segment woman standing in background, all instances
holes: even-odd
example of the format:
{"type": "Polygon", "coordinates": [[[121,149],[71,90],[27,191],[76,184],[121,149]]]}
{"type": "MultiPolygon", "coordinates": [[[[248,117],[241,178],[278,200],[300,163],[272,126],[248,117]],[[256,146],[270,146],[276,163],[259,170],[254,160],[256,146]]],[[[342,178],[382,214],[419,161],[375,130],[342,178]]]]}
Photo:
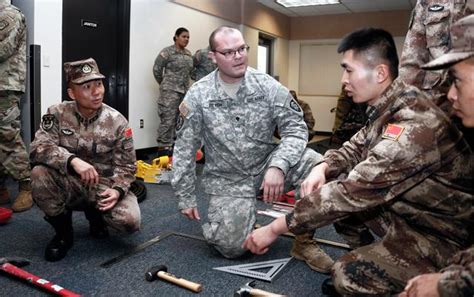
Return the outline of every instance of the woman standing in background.
{"type": "Polygon", "coordinates": [[[157,131],[158,156],[171,156],[175,138],[175,131],[179,105],[183,99],[189,86],[190,75],[193,68],[193,58],[191,52],[185,48],[189,42],[189,31],[185,28],[181,27],[177,29],[173,38],[174,44],[161,50],[156,59],[153,68],[153,73],[156,80],[160,86],[160,93],[158,99],[158,111],[159,123],[157,131]]]}

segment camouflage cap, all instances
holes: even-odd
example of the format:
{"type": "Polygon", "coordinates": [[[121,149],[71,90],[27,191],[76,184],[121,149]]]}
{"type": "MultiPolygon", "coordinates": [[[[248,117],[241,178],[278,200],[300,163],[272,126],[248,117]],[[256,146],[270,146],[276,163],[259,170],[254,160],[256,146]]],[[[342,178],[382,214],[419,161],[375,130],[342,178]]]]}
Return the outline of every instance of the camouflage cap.
{"type": "Polygon", "coordinates": [[[106,77],[100,73],[98,66],[96,62],[93,58],[88,58],[88,59],[64,63],[64,69],[66,77],[66,82],[71,82],[75,84],[81,84],[91,80],[102,79],[106,77]]]}
{"type": "Polygon", "coordinates": [[[456,63],[471,57],[474,56],[474,15],[470,15],[463,18],[458,21],[452,26],[450,30],[451,38],[451,50],[434,60],[422,66],[423,69],[434,70],[446,68],[456,63]]]}

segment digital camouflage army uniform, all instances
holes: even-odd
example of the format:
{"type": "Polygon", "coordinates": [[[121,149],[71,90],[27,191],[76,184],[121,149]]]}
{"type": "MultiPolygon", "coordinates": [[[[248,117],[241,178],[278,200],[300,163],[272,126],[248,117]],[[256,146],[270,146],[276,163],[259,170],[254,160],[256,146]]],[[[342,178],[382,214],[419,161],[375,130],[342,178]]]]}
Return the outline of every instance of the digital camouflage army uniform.
{"type": "Polygon", "coordinates": [[[158,98],[158,112],[159,120],[157,140],[159,147],[170,147],[174,144],[176,123],[178,112],[178,106],[182,101],[187,90],[188,90],[191,72],[193,68],[193,60],[191,52],[187,49],[181,50],[177,49],[175,45],[172,45],[163,49],[159,54],[155,60],[153,68],[153,73],[156,80],[160,86],[160,94],[158,98]]]}
{"type": "Polygon", "coordinates": [[[421,66],[438,57],[450,50],[451,45],[449,29],[454,22],[465,16],[473,13],[474,5],[474,0],[418,0],[412,15],[405,41],[400,61],[399,76],[407,83],[415,86],[428,93],[430,98],[435,99],[435,104],[439,106],[444,110],[449,112],[451,105],[447,99],[446,95],[449,89],[450,83],[447,69],[432,71],[421,69],[421,66]]]}
{"type": "Polygon", "coordinates": [[[364,127],[338,150],[329,150],[323,157],[329,168],[325,177],[330,180],[347,173],[344,179],[329,181],[318,190],[305,197],[296,204],[294,214],[286,217],[289,229],[296,234],[324,226],[337,221],[343,221],[360,214],[360,218],[366,218],[365,224],[384,238],[380,241],[358,248],[340,258],[333,267],[334,285],[341,294],[388,295],[402,291],[406,282],[412,277],[422,273],[434,272],[447,265],[447,261],[454,253],[471,245],[474,209],[472,153],[459,131],[450,123],[449,119],[415,88],[407,85],[397,79],[368,110],[368,124],[364,127]]]}
{"type": "Polygon", "coordinates": [[[261,185],[266,169],[271,166],[281,169],[285,175],[285,190],[300,183],[322,156],[314,151],[306,149],[308,133],[303,117],[303,112],[286,88],[272,78],[249,67],[241,81],[236,100],[230,98],[219,83],[217,71],[195,83],[190,89],[180,107],[180,114],[175,151],[172,184],[179,202],[179,209],[196,208],[196,180],[194,156],[201,143],[206,146],[206,161],[203,173],[204,190],[210,197],[207,223],[203,224],[203,233],[208,242],[226,257],[231,258],[239,256],[245,252],[241,246],[247,235],[252,231],[255,220],[255,207],[256,195],[261,185]],[[278,125],[281,137],[281,144],[275,144],[272,137],[274,129],[278,125]]]}
{"type": "Polygon", "coordinates": [[[208,57],[208,55],[210,51],[209,47],[206,48],[197,50],[193,57],[193,66],[194,66],[193,70],[191,74],[191,78],[196,81],[198,81],[199,80],[213,71],[217,68],[217,64],[213,62],[213,60],[208,57]]]}
{"type": "Polygon", "coordinates": [[[54,217],[68,210],[84,210],[89,206],[95,207],[98,197],[97,192],[101,192],[107,188],[116,188],[122,195],[119,201],[111,210],[104,213],[103,217],[107,225],[119,231],[126,232],[132,232],[138,230],[140,226],[140,212],[137,199],[133,193],[129,192],[130,185],[135,179],[134,175],[136,170],[135,164],[136,160],[131,129],[127,121],[119,112],[105,104],[95,114],[88,118],[81,116],[74,101],[67,101],[51,106],[42,119],[41,127],[37,132],[31,146],[30,158],[34,166],[32,174],[33,198],[39,207],[49,217],[54,217]],[[99,185],[90,189],[84,186],[79,177],[68,165],[74,156],[94,166],[100,178],[99,185]]]}
{"type": "Polygon", "coordinates": [[[0,116],[0,179],[10,175],[17,180],[22,180],[30,178],[30,169],[28,157],[25,146],[20,134],[20,99],[25,90],[26,64],[26,28],[25,19],[23,15],[16,7],[5,4],[0,4],[0,116]]]}
{"type": "Polygon", "coordinates": [[[449,266],[441,270],[442,276],[438,284],[438,291],[441,297],[461,296],[466,297],[474,295],[474,247],[470,247],[469,249],[456,253],[448,262],[449,266]]]}

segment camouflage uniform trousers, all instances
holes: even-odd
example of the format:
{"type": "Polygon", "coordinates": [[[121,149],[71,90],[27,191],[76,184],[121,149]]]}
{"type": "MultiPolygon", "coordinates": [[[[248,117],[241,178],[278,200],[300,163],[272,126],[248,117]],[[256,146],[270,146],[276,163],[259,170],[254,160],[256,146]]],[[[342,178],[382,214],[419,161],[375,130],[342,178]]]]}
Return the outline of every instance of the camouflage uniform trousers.
{"type": "Polygon", "coordinates": [[[170,90],[160,90],[160,95],[158,99],[158,112],[159,122],[157,132],[157,142],[159,147],[172,146],[174,143],[176,136],[176,124],[178,113],[178,108],[184,98],[185,94],[170,90]]]}
{"type": "Polygon", "coordinates": [[[432,236],[415,231],[400,218],[393,218],[386,234],[381,241],[358,248],[340,257],[332,268],[332,275],[336,289],[342,296],[391,296],[402,291],[408,280],[417,275],[435,272],[446,265],[447,259],[462,248],[458,246],[438,239],[432,236]]]}
{"type": "Polygon", "coordinates": [[[21,114],[19,106],[21,94],[23,93],[14,91],[0,91],[0,179],[10,175],[16,180],[28,179],[30,176],[30,169],[28,153],[20,134],[21,130],[20,113],[21,114]]]}
{"type": "MultiPolygon", "coordinates": [[[[34,200],[41,210],[48,216],[56,216],[62,213],[66,210],[77,210],[82,211],[89,207],[95,207],[99,198],[98,194],[107,188],[111,186],[111,181],[106,178],[100,178],[99,184],[90,189],[86,188],[82,183],[79,177],[68,175],[65,176],[58,171],[49,167],[41,165],[37,165],[32,170],[32,195],[34,200]]],[[[103,213],[103,218],[106,224],[117,231],[131,233],[140,229],[141,216],[136,196],[129,191],[112,209],[103,213]]]]}
{"type": "MultiPolygon", "coordinates": [[[[210,195],[208,214],[208,221],[202,225],[203,230],[203,234],[208,243],[213,246],[226,258],[235,258],[240,256],[246,252],[242,247],[243,242],[253,229],[256,219],[256,196],[252,197],[234,197],[222,195],[210,195]]],[[[322,155],[310,149],[306,149],[300,161],[287,172],[285,179],[285,192],[293,188],[298,187],[318,162],[322,160],[322,155]]],[[[256,179],[256,193],[258,192],[266,171],[265,169],[256,179]]]]}

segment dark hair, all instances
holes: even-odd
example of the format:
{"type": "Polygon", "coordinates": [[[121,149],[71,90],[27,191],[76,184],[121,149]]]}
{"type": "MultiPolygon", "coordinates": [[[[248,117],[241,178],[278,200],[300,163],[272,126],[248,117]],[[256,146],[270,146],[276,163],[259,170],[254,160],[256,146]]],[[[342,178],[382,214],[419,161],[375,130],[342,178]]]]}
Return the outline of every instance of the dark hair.
{"type": "Polygon", "coordinates": [[[225,31],[232,31],[236,30],[240,32],[238,29],[232,27],[226,26],[220,26],[212,32],[209,38],[209,46],[211,51],[215,51],[216,47],[215,42],[215,35],[217,35],[217,33],[225,31]]]}
{"type": "Polygon", "coordinates": [[[294,90],[290,90],[289,92],[292,96],[293,98],[297,100],[298,99],[297,96],[296,92],[294,90]]]}
{"type": "Polygon", "coordinates": [[[176,40],[176,36],[182,35],[180,34],[184,32],[190,33],[189,32],[186,28],[182,27],[181,27],[177,29],[174,36],[173,35],[173,39],[174,43],[176,40]]]}
{"type": "Polygon", "coordinates": [[[362,55],[369,66],[374,67],[379,64],[384,63],[388,65],[390,73],[392,79],[395,79],[398,75],[398,66],[399,62],[395,43],[391,34],[386,30],[375,28],[363,28],[346,35],[341,41],[337,49],[337,53],[342,53],[352,49],[355,55],[362,55]]]}

